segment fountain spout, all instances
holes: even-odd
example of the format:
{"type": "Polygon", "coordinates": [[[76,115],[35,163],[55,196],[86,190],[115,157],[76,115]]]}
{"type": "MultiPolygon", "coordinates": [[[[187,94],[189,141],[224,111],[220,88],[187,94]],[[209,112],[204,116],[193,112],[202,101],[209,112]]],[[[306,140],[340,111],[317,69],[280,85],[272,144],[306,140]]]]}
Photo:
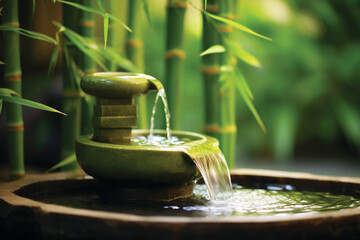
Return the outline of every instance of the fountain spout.
{"type": "Polygon", "coordinates": [[[94,114],[92,120],[92,124],[94,131],[93,140],[99,142],[103,142],[125,144],[130,144],[131,142],[132,128],[137,126],[137,108],[134,104],[134,97],[148,92],[152,90],[159,90],[163,88],[161,82],[150,76],[145,74],[140,74],[121,72],[100,72],[98,73],[90,74],[83,77],[81,81],[81,88],[87,93],[97,98],[94,108],[94,114]]]}

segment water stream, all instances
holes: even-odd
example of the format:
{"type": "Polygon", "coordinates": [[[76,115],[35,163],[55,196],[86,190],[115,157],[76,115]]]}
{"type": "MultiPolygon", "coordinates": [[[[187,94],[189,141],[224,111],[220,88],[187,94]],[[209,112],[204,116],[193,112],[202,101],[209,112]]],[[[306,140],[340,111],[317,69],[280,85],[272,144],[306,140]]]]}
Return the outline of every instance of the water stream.
{"type": "Polygon", "coordinates": [[[155,121],[155,116],[157,108],[157,105],[159,97],[160,97],[164,105],[164,109],[166,121],[166,125],[167,139],[169,143],[171,139],[170,116],[170,113],[167,101],[165,90],[164,88],[163,88],[159,90],[155,99],[154,105],[152,111],[151,121],[150,128],[150,133],[148,137],[149,141],[151,141],[154,136],[153,131],[154,133],[155,121]]]}
{"type": "Polygon", "coordinates": [[[232,193],[232,188],[229,170],[224,156],[217,146],[207,146],[206,149],[203,145],[189,147],[181,146],[184,142],[180,140],[175,136],[172,137],[170,125],[170,113],[164,88],[161,88],[157,94],[152,111],[150,129],[150,133],[148,137],[143,136],[137,137],[132,142],[139,145],[160,146],[175,146],[182,147],[183,149],[192,159],[201,173],[207,187],[207,191],[211,200],[230,200],[232,193]],[[160,97],[164,105],[164,109],[166,121],[166,128],[167,138],[165,142],[164,137],[154,135],[155,120],[155,116],[157,109],[157,105],[160,97]]]}

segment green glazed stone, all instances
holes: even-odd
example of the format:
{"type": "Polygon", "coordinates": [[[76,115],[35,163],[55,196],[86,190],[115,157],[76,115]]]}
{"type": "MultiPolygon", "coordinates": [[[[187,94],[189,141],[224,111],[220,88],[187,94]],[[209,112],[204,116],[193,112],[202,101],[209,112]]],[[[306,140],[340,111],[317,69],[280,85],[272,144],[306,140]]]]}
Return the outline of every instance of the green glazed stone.
{"type": "MultiPolygon", "coordinates": [[[[86,173],[102,181],[121,185],[125,184],[156,185],[165,185],[170,186],[192,184],[195,180],[199,179],[201,175],[192,159],[184,149],[201,146],[205,148],[219,143],[215,138],[199,134],[181,131],[173,131],[173,134],[181,138],[187,138],[191,140],[180,147],[152,146],[126,145],[97,142],[92,140],[90,136],[81,136],[76,142],[76,154],[78,162],[86,173]]],[[[150,130],[133,130],[133,135],[140,135],[147,136],[150,130]]],[[[166,131],[156,130],[155,134],[166,135],[166,131]]]]}
{"type": "Polygon", "coordinates": [[[99,98],[110,99],[130,99],[138,95],[143,94],[151,90],[156,90],[160,87],[161,83],[152,77],[148,75],[135,73],[119,72],[100,72],[92,74],[86,75],[82,78],[81,83],[81,87],[83,91],[89,94],[99,98]]]}
{"type": "Polygon", "coordinates": [[[94,105],[94,115],[99,116],[136,116],[137,114],[137,109],[135,105],[94,105]]]}
{"type": "Polygon", "coordinates": [[[136,127],[137,125],[137,117],[135,116],[107,116],[101,117],[97,116],[93,116],[92,119],[92,123],[94,128],[106,128],[104,129],[111,128],[129,128],[136,127]]]}
{"type": "Polygon", "coordinates": [[[94,134],[92,139],[95,141],[102,142],[106,142],[122,144],[127,144],[131,142],[131,133],[132,129],[130,128],[107,129],[104,129],[94,128],[94,134]],[[125,136],[130,136],[127,138],[123,136],[125,136]]]}
{"type": "Polygon", "coordinates": [[[93,138],[95,141],[127,144],[131,143],[131,128],[136,127],[137,125],[137,108],[134,104],[134,97],[146,93],[151,90],[158,90],[163,88],[161,82],[148,75],[138,73],[116,72],[98,72],[100,73],[89,74],[84,76],[81,81],[81,87],[85,93],[96,96],[96,104],[94,107],[94,115],[92,118],[92,126],[96,129],[93,138]],[[109,129],[115,130],[110,132],[109,129]]]}

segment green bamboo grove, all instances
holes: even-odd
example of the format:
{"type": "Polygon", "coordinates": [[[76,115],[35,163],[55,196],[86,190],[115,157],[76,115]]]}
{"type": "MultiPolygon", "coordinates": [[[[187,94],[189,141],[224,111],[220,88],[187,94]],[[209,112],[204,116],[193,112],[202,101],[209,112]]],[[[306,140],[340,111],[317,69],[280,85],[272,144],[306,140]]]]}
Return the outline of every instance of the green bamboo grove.
{"type": "MultiPolygon", "coordinates": [[[[7,119],[8,144],[9,154],[9,171],[10,179],[14,179],[22,177],[25,173],[24,164],[24,146],[23,139],[24,129],[22,113],[22,106],[14,103],[6,103],[7,119]]],[[[20,97],[22,93],[22,74],[21,70],[20,57],[19,34],[14,32],[4,32],[4,39],[5,49],[4,56],[4,61],[6,62],[5,71],[5,81],[6,87],[15,91],[20,97]]],[[[18,0],[4,0],[3,25],[19,28],[18,11],[18,0]]]]}

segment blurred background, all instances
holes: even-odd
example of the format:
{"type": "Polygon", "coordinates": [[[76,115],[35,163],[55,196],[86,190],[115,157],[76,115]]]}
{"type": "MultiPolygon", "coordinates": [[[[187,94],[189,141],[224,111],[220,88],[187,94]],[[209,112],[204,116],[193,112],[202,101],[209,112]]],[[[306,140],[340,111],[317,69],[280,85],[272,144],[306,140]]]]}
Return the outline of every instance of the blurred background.
{"type": "MultiPolygon", "coordinates": [[[[313,1],[293,0],[241,0],[239,6],[239,22],[261,34],[270,37],[273,41],[267,41],[241,32],[237,32],[242,47],[259,59],[262,65],[261,69],[256,68],[240,63],[240,67],[254,95],[254,103],[268,131],[265,135],[239,95],[237,99],[237,140],[236,167],[260,168],[308,172],[312,173],[332,175],[360,176],[360,40],[360,2],[356,0],[330,1],[322,0],[313,1]]],[[[203,80],[200,70],[200,64],[202,20],[200,12],[195,8],[202,3],[192,0],[186,12],[185,48],[187,55],[184,67],[180,130],[202,132],[204,123],[203,80]]],[[[46,104],[61,110],[61,60],[57,66],[55,76],[51,82],[46,81],[47,70],[54,46],[39,41],[21,37],[23,80],[23,97],[46,104]]],[[[60,161],[61,130],[61,116],[24,107],[25,137],[25,165],[48,168],[60,161]]],[[[166,1],[148,0],[151,19],[151,24],[144,17],[145,72],[161,80],[164,76],[165,32],[165,9],[166,1]]],[[[37,0],[34,15],[32,1],[20,0],[20,23],[23,28],[43,33],[55,38],[55,28],[52,24],[52,19],[61,22],[61,4],[49,1],[37,0]]],[[[5,126],[5,110],[0,116],[0,164],[7,165],[7,145],[5,126]]],[[[116,35],[118,40],[116,50],[124,52],[124,29],[119,27],[109,33],[109,37],[116,35]]],[[[127,1],[121,0],[116,1],[116,16],[125,21],[127,1]]],[[[103,41],[102,19],[98,19],[96,27],[99,42],[103,41]]],[[[3,76],[4,66],[0,65],[0,87],[4,87],[3,76]]],[[[4,45],[1,38],[0,53],[2,58],[4,45]]],[[[149,97],[151,104],[154,94],[149,97]]]]}

